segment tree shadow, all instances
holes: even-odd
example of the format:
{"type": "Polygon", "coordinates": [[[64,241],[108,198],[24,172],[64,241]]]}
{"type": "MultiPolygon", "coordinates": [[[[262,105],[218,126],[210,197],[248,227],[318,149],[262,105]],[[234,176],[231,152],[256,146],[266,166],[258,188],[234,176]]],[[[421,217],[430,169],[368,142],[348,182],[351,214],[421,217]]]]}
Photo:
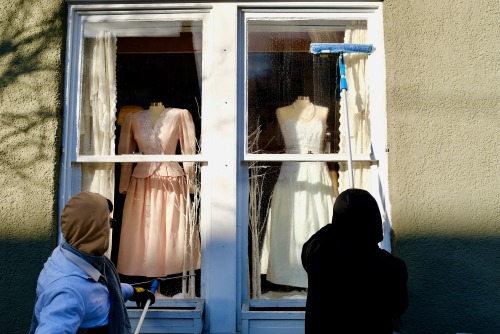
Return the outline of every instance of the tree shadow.
{"type": "MultiPolygon", "coordinates": [[[[39,6],[34,6],[32,1],[26,0],[10,1],[10,7],[3,14],[0,31],[0,99],[2,107],[0,113],[0,169],[12,180],[24,182],[29,181],[32,187],[47,187],[47,179],[40,179],[34,168],[49,163],[55,167],[58,166],[61,137],[62,102],[64,63],[64,49],[66,25],[66,5],[61,5],[43,18],[44,12],[49,10],[39,6]],[[49,78],[51,83],[46,82],[45,78],[49,78]]],[[[53,170],[52,181],[57,184],[58,176],[58,167],[53,170]]]]}

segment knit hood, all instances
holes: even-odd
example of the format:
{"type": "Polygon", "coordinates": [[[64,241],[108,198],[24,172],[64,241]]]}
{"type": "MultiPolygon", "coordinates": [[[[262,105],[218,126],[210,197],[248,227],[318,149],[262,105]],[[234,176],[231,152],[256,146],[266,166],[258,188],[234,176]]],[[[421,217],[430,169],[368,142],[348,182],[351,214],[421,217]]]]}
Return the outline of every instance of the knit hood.
{"type": "Polygon", "coordinates": [[[81,192],[70,199],[67,203],[62,212],[60,223],[63,236],[69,244],[83,253],[95,256],[103,256],[108,249],[109,245],[110,223],[109,225],[110,213],[107,199],[103,196],[99,194],[90,192],[81,192]]]}
{"type": "Polygon", "coordinates": [[[370,193],[366,190],[353,188],[343,191],[337,198],[334,204],[333,210],[332,221],[333,235],[337,236],[349,244],[362,245],[371,245],[378,244],[383,238],[382,221],[380,212],[376,201],[370,193]]]}

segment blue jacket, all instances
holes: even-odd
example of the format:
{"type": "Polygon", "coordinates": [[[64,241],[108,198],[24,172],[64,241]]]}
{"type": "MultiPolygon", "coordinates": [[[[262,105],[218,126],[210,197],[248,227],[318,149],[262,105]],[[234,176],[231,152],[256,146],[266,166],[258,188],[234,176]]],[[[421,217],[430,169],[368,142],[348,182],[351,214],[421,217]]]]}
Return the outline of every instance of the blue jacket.
{"type": "MultiPolygon", "coordinates": [[[[59,245],[53,252],[45,264],[38,278],[34,314],[38,323],[35,333],[76,333],[79,328],[93,328],[107,325],[110,306],[109,292],[105,284],[99,281],[101,277],[100,272],[82,259],[63,248],[59,245]]],[[[133,286],[121,282],[122,293],[126,301],[133,295],[133,286]]]]}

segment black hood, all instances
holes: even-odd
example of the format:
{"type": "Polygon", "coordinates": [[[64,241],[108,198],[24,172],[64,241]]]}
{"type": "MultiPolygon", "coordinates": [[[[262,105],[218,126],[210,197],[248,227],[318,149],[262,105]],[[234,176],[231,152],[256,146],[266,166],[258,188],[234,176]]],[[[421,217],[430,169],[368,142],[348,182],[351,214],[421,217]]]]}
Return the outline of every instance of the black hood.
{"type": "Polygon", "coordinates": [[[359,245],[376,244],[383,240],[382,222],[381,215],[376,201],[372,195],[366,190],[353,188],[344,191],[337,197],[333,208],[332,223],[333,235],[340,238],[347,243],[359,245]]]}

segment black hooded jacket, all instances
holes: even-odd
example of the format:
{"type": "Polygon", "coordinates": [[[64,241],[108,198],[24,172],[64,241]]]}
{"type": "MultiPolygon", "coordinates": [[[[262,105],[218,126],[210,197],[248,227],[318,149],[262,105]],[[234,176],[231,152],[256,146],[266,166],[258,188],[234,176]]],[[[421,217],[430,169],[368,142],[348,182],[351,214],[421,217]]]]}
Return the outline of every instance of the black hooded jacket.
{"type": "Polygon", "coordinates": [[[305,334],[328,333],[393,334],[393,321],[401,317],[408,305],[407,278],[407,269],[404,261],[379,248],[378,243],[383,239],[381,215],[376,201],[367,191],[360,189],[348,189],[340,194],[334,203],[332,222],[315,233],[304,245],[302,251],[302,264],[308,275],[308,288],[305,321],[305,334]]]}

